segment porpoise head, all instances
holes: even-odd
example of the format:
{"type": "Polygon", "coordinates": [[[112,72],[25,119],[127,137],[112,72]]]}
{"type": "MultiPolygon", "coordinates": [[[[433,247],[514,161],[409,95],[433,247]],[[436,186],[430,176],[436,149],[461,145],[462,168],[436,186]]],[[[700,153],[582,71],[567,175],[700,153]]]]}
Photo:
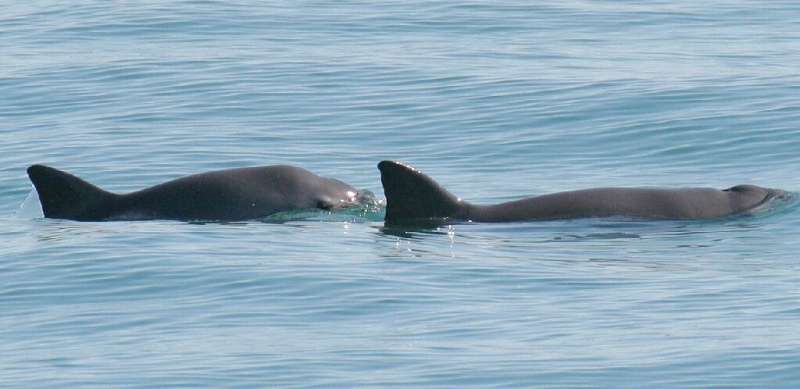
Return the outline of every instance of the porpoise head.
{"type": "Polygon", "coordinates": [[[312,197],[312,207],[318,208],[326,210],[331,210],[340,208],[357,207],[367,208],[381,206],[380,202],[374,194],[370,191],[365,189],[359,190],[337,179],[331,178],[320,177],[321,184],[312,197]]]}
{"type": "Polygon", "coordinates": [[[784,199],[788,197],[787,192],[778,189],[766,188],[754,185],[737,185],[724,190],[729,196],[732,208],[737,212],[742,212],[756,209],[774,199],[784,199]]]}

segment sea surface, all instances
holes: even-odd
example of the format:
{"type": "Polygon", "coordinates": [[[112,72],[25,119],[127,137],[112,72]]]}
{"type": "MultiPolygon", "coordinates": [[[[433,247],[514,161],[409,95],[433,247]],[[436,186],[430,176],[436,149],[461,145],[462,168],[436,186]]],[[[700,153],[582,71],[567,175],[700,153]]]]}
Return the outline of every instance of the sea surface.
{"type": "Polygon", "coordinates": [[[558,191],[600,186],[730,186],[744,182],[800,192],[800,3],[796,1],[716,0],[700,1],[321,1],[35,0],[3,3],[0,14],[0,388],[383,388],[388,387],[605,388],[797,388],[800,384],[800,207],[793,201],[753,215],[706,221],[649,221],[618,218],[493,224],[463,223],[428,229],[386,229],[381,209],[365,212],[296,211],[272,219],[232,223],[144,222],[79,222],[43,219],[24,169],[35,162],[61,168],[113,192],[132,191],[191,173],[244,166],[294,164],[384,196],[376,163],[387,158],[411,163],[469,202],[492,203],[558,191]]]}

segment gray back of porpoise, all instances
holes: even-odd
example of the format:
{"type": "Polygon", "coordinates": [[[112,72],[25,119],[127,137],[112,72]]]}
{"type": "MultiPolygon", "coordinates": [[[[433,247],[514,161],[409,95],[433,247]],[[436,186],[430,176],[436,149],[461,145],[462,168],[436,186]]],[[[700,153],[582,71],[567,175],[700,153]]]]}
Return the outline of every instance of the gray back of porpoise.
{"type": "Polygon", "coordinates": [[[385,220],[387,224],[398,224],[430,220],[454,220],[484,222],[496,222],[617,216],[652,219],[711,219],[742,213],[755,208],[776,196],[783,196],[783,191],[751,185],[739,185],[723,190],[708,188],[686,188],[670,189],[648,188],[596,188],[548,194],[494,205],[475,205],[462,200],[450,193],[429,177],[410,166],[395,161],[383,161],[378,164],[387,201],[385,220]]]}
{"type": "Polygon", "coordinates": [[[126,194],[117,194],[106,191],[68,173],[42,165],[33,165],[26,170],[39,195],[45,217],[84,221],[163,219],[188,220],[211,220],[228,221],[261,218],[277,212],[309,208],[330,209],[354,205],[358,200],[358,190],[338,180],[318,176],[300,167],[283,165],[242,168],[208,172],[180,178],[138,191],[126,194]]]}

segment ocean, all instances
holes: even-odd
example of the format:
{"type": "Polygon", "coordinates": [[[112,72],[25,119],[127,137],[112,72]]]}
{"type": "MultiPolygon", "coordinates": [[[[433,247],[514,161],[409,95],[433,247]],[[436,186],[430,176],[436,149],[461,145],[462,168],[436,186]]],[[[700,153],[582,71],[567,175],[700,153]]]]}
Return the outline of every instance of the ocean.
{"type": "Polygon", "coordinates": [[[245,166],[292,164],[384,196],[376,163],[388,159],[412,164],[467,201],[487,204],[564,190],[604,186],[723,187],[746,183],[800,192],[800,3],[789,1],[383,1],[34,1],[3,4],[0,32],[0,388],[198,388],[381,388],[390,387],[593,388],[752,387],[793,388],[800,385],[800,211],[794,201],[758,214],[706,221],[652,221],[618,218],[502,223],[459,223],[426,229],[384,228],[382,211],[354,212],[303,211],[265,220],[229,223],[162,221],[77,222],[42,218],[24,169],[35,163],[49,164],[116,192],[132,191],[192,173],[245,166]]]}

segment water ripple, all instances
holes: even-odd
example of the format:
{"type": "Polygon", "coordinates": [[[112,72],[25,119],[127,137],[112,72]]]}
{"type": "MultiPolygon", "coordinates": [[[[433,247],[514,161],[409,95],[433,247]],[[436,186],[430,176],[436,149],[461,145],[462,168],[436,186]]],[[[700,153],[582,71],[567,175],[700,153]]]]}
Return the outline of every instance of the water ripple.
{"type": "Polygon", "coordinates": [[[0,229],[0,380],[9,387],[209,387],[384,387],[388,386],[593,387],[793,387],[799,382],[796,291],[797,201],[754,216],[704,222],[655,222],[610,219],[501,224],[464,224],[420,231],[383,228],[380,214],[293,214],[264,222],[188,224],[168,221],[85,223],[41,219],[18,210],[32,190],[24,169],[32,163],[51,163],[112,191],[131,191],[195,172],[243,166],[294,164],[381,194],[376,161],[394,158],[412,163],[467,200],[485,203],[589,186],[728,186],[747,182],[797,191],[800,141],[797,67],[798,5],[789,1],[522,2],[448,1],[371,2],[165,1],[59,3],[47,0],[9,4],[0,17],[0,229]]]}

